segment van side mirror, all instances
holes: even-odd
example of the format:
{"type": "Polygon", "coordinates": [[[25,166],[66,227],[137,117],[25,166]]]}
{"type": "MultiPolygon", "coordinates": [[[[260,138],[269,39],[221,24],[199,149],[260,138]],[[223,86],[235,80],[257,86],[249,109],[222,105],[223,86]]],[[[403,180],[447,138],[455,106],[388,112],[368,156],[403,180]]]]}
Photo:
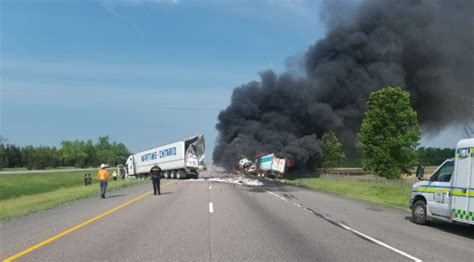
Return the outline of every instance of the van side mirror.
{"type": "Polygon", "coordinates": [[[418,179],[419,180],[423,180],[424,174],[424,168],[423,166],[419,166],[416,171],[416,176],[418,179]]]}

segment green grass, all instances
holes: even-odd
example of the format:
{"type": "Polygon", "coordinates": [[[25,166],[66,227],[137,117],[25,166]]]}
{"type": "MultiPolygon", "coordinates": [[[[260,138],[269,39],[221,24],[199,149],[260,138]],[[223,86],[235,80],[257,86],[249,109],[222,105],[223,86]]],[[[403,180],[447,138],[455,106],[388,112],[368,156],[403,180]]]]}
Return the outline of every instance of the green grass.
{"type": "Polygon", "coordinates": [[[369,180],[359,180],[353,177],[335,176],[328,175],[317,178],[298,178],[290,180],[286,180],[287,183],[305,187],[311,189],[340,195],[371,202],[391,207],[409,210],[408,204],[411,196],[411,187],[410,183],[399,181],[369,180]]]}
{"type": "MultiPolygon", "coordinates": [[[[16,197],[31,195],[48,192],[64,188],[68,188],[83,185],[83,178],[85,173],[90,173],[93,179],[93,183],[97,183],[96,178],[96,170],[85,170],[81,171],[62,171],[39,173],[30,173],[4,174],[0,175],[0,200],[10,199],[16,197]]],[[[114,170],[109,170],[111,174],[114,170]]]]}
{"type": "Polygon", "coordinates": [[[25,167],[17,167],[13,168],[2,168],[0,171],[27,171],[29,170],[25,167]]]}
{"type": "MultiPolygon", "coordinates": [[[[4,168],[0,169],[0,173],[2,171],[6,172],[15,171],[28,171],[43,170],[43,169],[37,169],[29,170],[28,168],[24,167],[16,167],[12,168],[4,168]]],[[[62,166],[54,168],[50,168],[44,169],[44,170],[62,170],[75,169],[79,169],[79,168],[72,166],[62,166]]],[[[84,168],[87,169],[89,168],[84,168]]]]}
{"type": "MultiPolygon", "coordinates": [[[[92,186],[84,186],[82,178],[84,173],[82,170],[65,172],[30,174],[20,174],[4,175],[0,176],[0,220],[8,219],[28,214],[34,212],[54,207],[71,201],[99,195],[99,187],[98,182],[95,178],[95,172],[90,172],[93,179],[92,186]]],[[[119,180],[115,181],[109,181],[107,192],[128,186],[145,182],[142,180],[119,180]]]]}

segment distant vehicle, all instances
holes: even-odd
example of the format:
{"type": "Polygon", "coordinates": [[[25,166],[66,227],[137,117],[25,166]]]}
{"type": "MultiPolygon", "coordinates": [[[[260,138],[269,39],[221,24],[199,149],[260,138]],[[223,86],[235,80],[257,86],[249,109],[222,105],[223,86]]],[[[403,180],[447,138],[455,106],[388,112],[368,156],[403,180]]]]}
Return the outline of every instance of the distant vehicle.
{"type": "MultiPolygon", "coordinates": [[[[453,222],[464,223],[474,225],[474,138],[460,140],[457,144],[455,158],[447,160],[435,170],[428,181],[423,181],[413,184],[410,206],[414,222],[418,224],[425,224],[431,220],[439,220],[449,222],[453,222]]],[[[421,181],[423,174],[416,174],[421,181]]]]}
{"type": "Polygon", "coordinates": [[[200,164],[198,168],[200,172],[201,171],[207,170],[207,166],[206,165],[202,163],[203,164],[200,164]]]}
{"type": "Polygon", "coordinates": [[[256,171],[259,176],[279,177],[283,176],[286,170],[287,166],[287,159],[283,157],[280,157],[273,153],[272,154],[268,154],[260,157],[257,161],[256,166],[256,171]]]}
{"type": "MultiPolygon", "coordinates": [[[[176,142],[139,152],[128,157],[125,166],[120,166],[119,169],[124,169],[126,173],[127,178],[133,177],[148,176],[151,167],[157,164],[163,171],[162,176],[166,178],[173,178],[180,179],[190,177],[198,178],[199,172],[199,165],[204,158],[205,143],[203,134],[201,134],[176,142]]],[[[122,170],[118,172],[124,172],[122,170]]]]}
{"type": "Polygon", "coordinates": [[[292,167],[295,161],[277,155],[273,153],[257,157],[255,161],[252,161],[245,157],[239,160],[239,165],[238,163],[239,170],[245,173],[255,175],[262,177],[268,176],[269,178],[283,177],[288,168],[292,167]]]}

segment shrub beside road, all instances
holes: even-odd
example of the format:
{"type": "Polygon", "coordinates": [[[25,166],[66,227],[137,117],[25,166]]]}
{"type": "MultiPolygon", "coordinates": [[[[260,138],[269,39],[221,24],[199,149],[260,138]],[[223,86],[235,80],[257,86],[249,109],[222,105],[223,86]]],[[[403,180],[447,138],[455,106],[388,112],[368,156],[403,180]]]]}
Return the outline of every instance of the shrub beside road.
{"type": "MultiPolygon", "coordinates": [[[[0,220],[12,218],[57,206],[64,203],[97,195],[99,194],[98,182],[96,179],[96,170],[86,170],[82,171],[71,171],[43,173],[4,174],[0,176],[0,220]],[[83,177],[85,173],[90,173],[93,179],[91,186],[84,186],[83,177]]],[[[116,181],[109,181],[108,192],[143,182],[143,180],[123,180],[119,179],[116,181]]],[[[110,174],[114,171],[110,169],[110,174]]]]}

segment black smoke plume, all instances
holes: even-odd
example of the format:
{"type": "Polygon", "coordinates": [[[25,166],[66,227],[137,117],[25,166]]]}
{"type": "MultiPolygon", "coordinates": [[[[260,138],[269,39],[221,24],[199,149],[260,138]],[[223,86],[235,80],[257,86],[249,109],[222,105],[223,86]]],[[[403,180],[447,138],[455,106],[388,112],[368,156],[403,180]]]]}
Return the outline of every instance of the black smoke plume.
{"type": "Polygon", "coordinates": [[[412,104],[418,113],[419,121],[425,130],[434,132],[449,125],[458,123],[474,113],[474,105],[470,105],[463,111],[455,110],[462,97],[473,97],[474,53],[474,1],[437,0],[365,0],[348,10],[340,7],[349,1],[326,1],[322,17],[327,27],[327,35],[308,49],[303,60],[304,74],[285,73],[278,75],[271,71],[260,73],[261,80],[248,83],[236,88],[233,93],[230,105],[219,114],[217,128],[219,135],[213,157],[214,162],[228,168],[242,155],[252,157],[258,152],[274,152],[293,157],[298,165],[316,164],[322,155],[319,138],[326,130],[335,130],[345,146],[354,146],[365,108],[367,97],[372,91],[388,86],[400,86],[411,92],[412,104]]]}

